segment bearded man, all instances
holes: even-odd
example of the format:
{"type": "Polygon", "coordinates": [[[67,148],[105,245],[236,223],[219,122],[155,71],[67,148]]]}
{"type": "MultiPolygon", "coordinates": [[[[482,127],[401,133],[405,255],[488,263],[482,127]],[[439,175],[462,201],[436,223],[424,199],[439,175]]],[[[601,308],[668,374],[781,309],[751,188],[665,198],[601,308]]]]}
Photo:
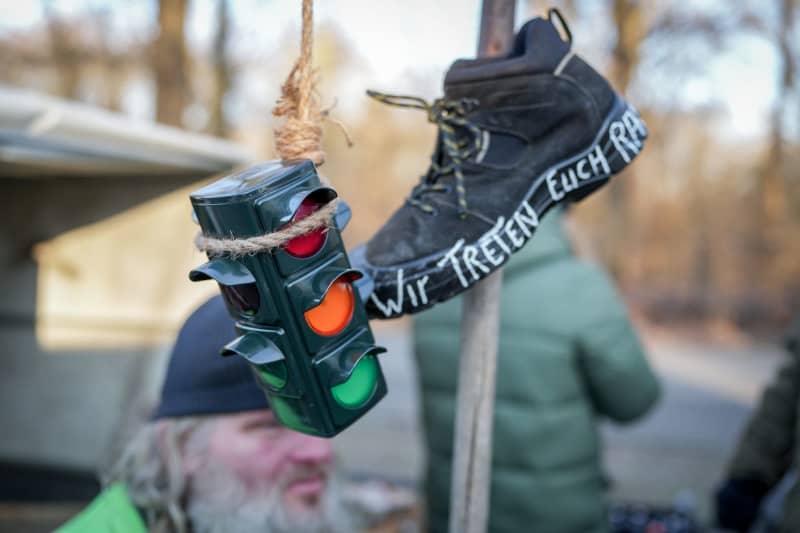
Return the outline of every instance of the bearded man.
{"type": "Polygon", "coordinates": [[[103,477],[105,490],[79,515],[59,529],[56,533],[141,533],[281,533],[352,532],[359,529],[338,496],[331,441],[295,432],[278,423],[246,362],[238,357],[220,357],[220,348],[235,337],[233,324],[220,297],[215,297],[199,308],[184,324],[171,355],[159,403],[151,420],[139,430],[103,477]]]}

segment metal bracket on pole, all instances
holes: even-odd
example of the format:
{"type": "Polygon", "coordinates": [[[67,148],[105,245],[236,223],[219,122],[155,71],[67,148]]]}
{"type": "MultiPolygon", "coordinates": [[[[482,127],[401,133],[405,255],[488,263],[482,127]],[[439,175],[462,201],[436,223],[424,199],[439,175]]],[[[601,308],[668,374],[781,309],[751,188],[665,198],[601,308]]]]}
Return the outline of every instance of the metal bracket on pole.
{"type": "MultiPolygon", "coordinates": [[[[477,284],[464,295],[461,328],[461,349],[454,438],[449,533],[484,533],[488,526],[492,449],[492,436],[502,280],[503,270],[499,270],[477,284]]],[[[504,54],[510,47],[513,36],[515,0],[483,0],[478,53],[479,57],[504,54]]]]}

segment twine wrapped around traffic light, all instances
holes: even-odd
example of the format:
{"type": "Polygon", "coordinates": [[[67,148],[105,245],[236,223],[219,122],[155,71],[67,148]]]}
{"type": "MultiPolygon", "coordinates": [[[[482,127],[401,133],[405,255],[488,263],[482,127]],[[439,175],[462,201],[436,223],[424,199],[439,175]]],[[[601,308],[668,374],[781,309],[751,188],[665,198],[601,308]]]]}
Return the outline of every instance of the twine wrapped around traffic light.
{"type": "MultiPolygon", "coordinates": [[[[273,110],[273,116],[286,118],[284,123],[275,129],[276,149],[282,160],[309,159],[319,166],[325,162],[325,153],[322,148],[322,121],[328,119],[328,110],[321,110],[315,91],[315,81],[312,66],[313,24],[313,0],[302,0],[302,31],[300,56],[282,87],[282,93],[273,110]]],[[[330,228],[334,223],[334,217],[337,211],[337,202],[335,198],[327,204],[301,220],[275,232],[250,238],[216,238],[198,234],[194,241],[197,249],[212,256],[228,254],[234,257],[269,252],[286,244],[293,239],[319,228],[330,228]]],[[[348,145],[350,140],[345,130],[348,145]]],[[[320,175],[322,182],[327,181],[320,175]]]]}
{"type": "Polygon", "coordinates": [[[228,255],[234,258],[269,251],[284,245],[293,239],[307,234],[321,227],[329,228],[333,226],[334,217],[337,209],[335,198],[313,213],[293,223],[278,231],[260,236],[245,238],[232,238],[228,239],[208,237],[200,233],[195,237],[195,244],[198,249],[206,253],[211,257],[223,255],[228,255]]]}

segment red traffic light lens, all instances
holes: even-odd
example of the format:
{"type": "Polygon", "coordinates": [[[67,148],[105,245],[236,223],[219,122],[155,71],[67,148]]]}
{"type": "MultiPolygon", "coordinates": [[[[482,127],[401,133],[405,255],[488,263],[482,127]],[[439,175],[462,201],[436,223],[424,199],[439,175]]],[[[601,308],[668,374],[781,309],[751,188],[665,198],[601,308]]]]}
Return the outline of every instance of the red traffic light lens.
{"type": "Polygon", "coordinates": [[[355,305],[355,300],[352,286],[350,280],[346,277],[341,277],[332,284],[319,305],[306,311],[304,315],[307,323],[312,330],[319,335],[328,336],[336,335],[346,328],[352,317],[355,305]]]}
{"type": "MultiPolygon", "coordinates": [[[[284,245],[284,249],[291,255],[295,257],[304,258],[312,256],[321,249],[325,241],[325,228],[319,228],[308,233],[295,238],[284,245]]],[[[322,204],[310,196],[303,200],[292,218],[292,223],[308,216],[320,208],[322,204]]]]}

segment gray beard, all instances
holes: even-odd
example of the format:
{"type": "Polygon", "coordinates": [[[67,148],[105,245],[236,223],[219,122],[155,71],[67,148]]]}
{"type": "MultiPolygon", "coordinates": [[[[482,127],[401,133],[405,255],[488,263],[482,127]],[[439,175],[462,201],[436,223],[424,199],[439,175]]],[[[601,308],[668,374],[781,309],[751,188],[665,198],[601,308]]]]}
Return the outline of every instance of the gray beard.
{"type": "Polygon", "coordinates": [[[353,533],[361,529],[351,510],[343,505],[338,475],[331,473],[316,511],[293,512],[282,504],[282,496],[286,481],[282,480],[269,486],[248,488],[233,474],[222,466],[212,465],[194,474],[192,482],[192,492],[186,511],[194,533],[353,533]]]}

